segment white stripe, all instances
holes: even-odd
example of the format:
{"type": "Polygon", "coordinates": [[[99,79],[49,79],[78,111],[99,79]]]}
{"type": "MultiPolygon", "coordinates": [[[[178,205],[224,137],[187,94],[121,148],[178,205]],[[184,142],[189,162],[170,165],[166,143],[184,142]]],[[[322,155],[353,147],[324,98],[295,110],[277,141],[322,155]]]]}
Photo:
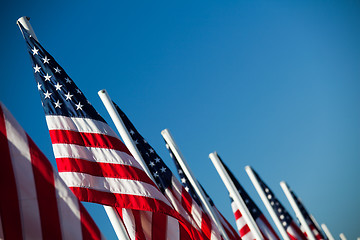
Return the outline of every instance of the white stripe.
{"type": "Polygon", "coordinates": [[[136,234],[135,222],[133,214],[131,209],[122,209],[122,217],[124,225],[126,228],[129,236],[131,240],[135,240],[136,234]]]}
{"type": "Polygon", "coordinates": [[[303,239],[303,237],[299,236],[297,232],[297,231],[294,230],[294,228],[293,223],[296,227],[297,226],[293,221],[288,227],[286,230],[287,234],[289,234],[296,239],[303,239]]]}
{"type": "Polygon", "coordinates": [[[92,189],[100,191],[105,192],[120,194],[127,194],[132,195],[143,196],[156,199],[162,201],[168,205],[171,205],[166,198],[160,192],[156,187],[147,183],[134,180],[116,178],[102,177],[93,176],[85,173],[69,172],[59,172],[60,175],[65,182],[68,187],[78,187],[92,189]]]}
{"type": "Polygon", "coordinates": [[[104,134],[118,138],[119,138],[114,131],[110,128],[108,124],[100,121],[86,118],[67,117],[63,116],[59,116],[47,115],[46,120],[49,130],[68,130],[87,133],[91,133],[104,134]]]}
{"type": "Polygon", "coordinates": [[[262,220],[259,216],[256,220],[256,224],[257,224],[262,234],[270,240],[275,240],[279,238],[273,234],[273,233],[268,227],[262,220]]]}
{"type": "Polygon", "coordinates": [[[61,178],[54,173],[54,179],[55,183],[57,200],[59,216],[60,223],[62,235],[63,239],[82,239],[81,219],[78,199],[76,197],[69,189],[65,184],[61,178]]]}
{"type": "MultiPolygon", "coordinates": [[[[152,240],[152,217],[153,213],[149,211],[139,211],[140,213],[140,218],[142,230],[144,234],[146,239],[151,240],[152,240]]],[[[158,223],[153,223],[156,224],[158,223]]]]}
{"type": "Polygon", "coordinates": [[[93,162],[106,163],[111,163],[122,164],[136,167],[140,169],[143,169],[139,163],[130,155],[124,152],[112,149],[100,148],[91,147],[87,147],[71,144],[53,144],[53,151],[56,158],[74,158],[81,159],[93,162]]]}
{"type": "Polygon", "coordinates": [[[180,239],[180,235],[179,224],[178,220],[175,219],[169,216],[167,218],[167,232],[166,239],[169,240],[178,240],[180,239]]]}
{"type": "Polygon", "coordinates": [[[20,211],[22,222],[23,236],[26,236],[30,239],[42,239],[41,225],[34,179],[30,155],[29,147],[26,134],[19,124],[5,107],[3,109],[4,113],[6,130],[9,144],[10,155],[14,171],[18,194],[20,211]]]}

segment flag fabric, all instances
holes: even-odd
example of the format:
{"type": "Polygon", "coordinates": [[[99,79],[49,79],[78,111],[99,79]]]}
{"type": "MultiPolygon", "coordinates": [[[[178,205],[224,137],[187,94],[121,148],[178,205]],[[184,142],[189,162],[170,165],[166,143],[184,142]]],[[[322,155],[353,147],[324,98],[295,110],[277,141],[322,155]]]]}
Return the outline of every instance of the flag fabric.
{"type": "Polygon", "coordinates": [[[173,174],[153,148],[149,144],[140,134],[122,110],[114,102],[114,105],[131,137],[145,162],[157,185],[160,189],[173,205],[176,210],[186,219],[193,224],[193,226],[200,230],[207,238],[212,240],[217,239],[222,239],[218,229],[214,223],[206,213],[201,208],[185,189],[173,174]]]}
{"type": "Polygon", "coordinates": [[[68,188],[53,168],[49,161],[2,103],[0,103],[0,148],[1,152],[0,171],[0,186],[3,192],[0,201],[0,239],[101,239],[103,238],[97,226],[84,207],[77,198],[68,188]]]}
{"type": "MultiPolygon", "coordinates": [[[[317,240],[323,240],[327,239],[322,233],[320,229],[317,226],[306,209],[305,208],[301,201],[294,193],[291,189],[289,189],[291,194],[295,201],[301,212],[301,213],[305,219],[306,222],[313,234],[317,240]]],[[[307,237],[307,233],[306,232],[304,226],[300,225],[300,227],[306,237],[307,237]]]]}
{"type": "MultiPolygon", "coordinates": [[[[201,203],[198,194],[196,193],[194,188],[185,174],[176,157],[169,146],[164,138],[166,145],[166,146],[169,151],[171,159],[172,158],[175,165],[182,184],[185,189],[192,197],[197,203],[204,211],[204,208],[201,203]]],[[[240,240],[241,239],[239,235],[236,231],[220,212],[215,205],[213,201],[206,192],[205,190],[200,183],[199,183],[207,199],[217,215],[218,215],[220,221],[227,235],[230,239],[236,239],[240,240]]]]}
{"type": "MultiPolygon", "coordinates": [[[[280,240],[275,231],[259,208],[255,203],[250,197],[238,181],[233,174],[218,155],[218,159],[219,158],[226,171],[229,175],[236,188],[244,202],[250,213],[252,218],[254,219],[265,240],[280,240]]],[[[251,231],[240,210],[234,200],[230,196],[231,203],[231,207],[233,211],[238,229],[240,233],[241,238],[245,240],[250,240],[255,239],[255,235],[251,231]]]]}
{"type": "Polygon", "coordinates": [[[43,108],[44,109],[59,173],[67,185],[81,201],[91,202],[116,207],[120,216],[129,216],[122,213],[127,209],[134,212],[130,217],[142,223],[135,227],[135,234],[128,230],[128,234],[136,239],[183,239],[198,238],[191,227],[172,206],[155,184],[147,175],[141,166],[133,157],[129,151],[112,129],[108,126],[104,119],[99,115],[81,91],[50,54],[19,23],[21,30],[26,41],[33,66],[34,73],[43,108]],[[154,221],[152,218],[161,218],[161,221],[154,221]],[[151,219],[144,217],[150,215],[151,219]],[[150,212],[157,213],[151,215],[150,212]],[[168,226],[164,230],[163,226],[168,226]]]}
{"type": "Polygon", "coordinates": [[[261,187],[265,193],[266,196],[271,206],[275,212],[277,217],[281,223],[291,240],[306,240],[306,238],[298,226],[290,215],[280,202],[278,200],[271,190],[262,180],[257,173],[253,170],[255,176],[261,187]]]}

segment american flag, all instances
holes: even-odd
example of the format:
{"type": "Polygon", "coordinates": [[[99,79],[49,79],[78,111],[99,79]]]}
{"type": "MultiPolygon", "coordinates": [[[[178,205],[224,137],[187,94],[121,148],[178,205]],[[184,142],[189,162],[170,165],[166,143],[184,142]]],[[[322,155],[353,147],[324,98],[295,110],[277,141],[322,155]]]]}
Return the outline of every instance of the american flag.
{"type": "MultiPolygon", "coordinates": [[[[322,233],[320,229],[318,228],[308,212],[305,208],[301,201],[294,193],[291,189],[289,189],[291,194],[295,201],[301,212],[301,213],[305,219],[306,222],[311,230],[313,234],[317,240],[323,240],[327,239],[322,233]]],[[[303,226],[302,225],[300,226],[303,231],[304,235],[307,236],[303,226]]]]}
{"type": "Polygon", "coordinates": [[[68,188],[53,168],[49,161],[2,103],[0,103],[0,148],[1,152],[0,171],[0,186],[3,192],[0,202],[1,221],[0,222],[0,239],[102,239],[103,237],[98,228],[84,207],[77,198],[68,188]]]}
{"type": "Polygon", "coordinates": [[[280,202],[278,200],[270,189],[261,179],[257,173],[253,170],[251,171],[253,171],[256,178],[264,192],[271,206],[275,212],[277,217],[281,223],[291,240],[306,240],[306,238],[298,226],[290,215],[280,202]]]}
{"type": "Polygon", "coordinates": [[[33,69],[51,138],[53,145],[53,149],[57,163],[58,170],[67,185],[81,201],[91,202],[116,207],[119,214],[125,218],[134,218],[138,216],[142,224],[137,225],[135,233],[127,232],[130,236],[139,239],[147,239],[147,235],[156,236],[161,235],[164,239],[169,237],[172,239],[187,238],[194,234],[192,228],[179,214],[161,192],[156,185],[147,175],[141,166],[134,158],[112,129],[108,126],[104,119],[99,115],[81,91],[50,54],[19,23],[24,36],[33,65],[33,69]],[[126,211],[134,211],[134,215],[128,216],[126,211]],[[148,214],[152,217],[149,224],[148,214]],[[154,217],[162,220],[153,221],[154,217]],[[165,231],[163,226],[168,226],[165,231]],[[146,232],[145,236],[141,231],[146,232]],[[152,216],[151,212],[156,212],[152,216]]]}
{"type": "MultiPolygon", "coordinates": [[[[241,197],[245,203],[248,209],[251,214],[251,216],[255,221],[261,232],[264,238],[270,240],[280,240],[276,233],[264,215],[259,208],[255,203],[250,197],[229,169],[224,163],[220,157],[218,156],[222,164],[229,175],[232,181],[236,187],[241,197]]],[[[255,235],[251,231],[246,221],[233,199],[230,197],[231,202],[231,206],[233,211],[238,229],[240,233],[241,238],[245,240],[250,240],[255,239],[255,235]]]]}
{"type": "MultiPolygon", "coordinates": [[[[177,170],[181,182],[185,189],[192,197],[197,203],[200,206],[202,206],[199,197],[196,193],[194,188],[185,174],[176,157],[173,153],[171,149],[165,140],[166,146],[169,151],[170,155],[171,159],[172,158],[177,170]]],[[[237,232],[236,231],[220,212],[215,205],[213,201],[206,192],[202,186],[200,183],[200,185],[208,200],[211,206],[218,215],[222,225],[229,239],[235,239],[239,240],[241,239],[237,232]]],[[[202,207],[202,208],[204,212],[204,208],[202,207]]]]}
{"type": "Polygon", "coordinates": [[[173,205],[174,207],[179,213],[201,231],[207,238],[212,240],[221,238],[219,231],[213,222],[210,218],[190,195],[173,174],[153,148],[149,144],[140,134],[121,109],[114,103],[115,106],[123,122],[147,166],[160,189],[173,205]]]}

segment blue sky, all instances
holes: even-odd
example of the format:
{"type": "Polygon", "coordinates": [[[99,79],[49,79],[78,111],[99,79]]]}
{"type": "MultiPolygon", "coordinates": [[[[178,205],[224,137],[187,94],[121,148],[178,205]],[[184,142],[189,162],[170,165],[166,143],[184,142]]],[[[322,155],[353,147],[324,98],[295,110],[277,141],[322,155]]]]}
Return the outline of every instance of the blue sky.
{"type": "MultiPolygon", "coordinates": [[[[360,80],[360,3],[356,1],[147,1],[76,1],[10,1],[2,4],[0,17],[2,33],[0,39],[2,56],[0,64],[2,73],[0,98],[55,166],[51,144],[25,44],[15,21],[23,15],[31,17],[31,23],[40,42],[56,59],[77,84],[100,113],[113,126],[97,94],[98,90],[105,88],[142,134],[153,146],[169,166],[174,169],[160,133],[162,129],[169,128],[193,171],[225,216],[235,226],[226,189],[207,155],[211,152],[217,151],[262,210],[266,211],[244,170],[245,165],[251,165],[272,189],[283,204],[293,213],[279,185],[280,180],[286,180],[320,224],[325,223],[336,238],[343,231],[349,240],[360,236],[360,191],[358,185],[360,181],[360,80]]],[[[108,240],[115,237],[102,207],[91,204],[85,204],[108,240]]]]}

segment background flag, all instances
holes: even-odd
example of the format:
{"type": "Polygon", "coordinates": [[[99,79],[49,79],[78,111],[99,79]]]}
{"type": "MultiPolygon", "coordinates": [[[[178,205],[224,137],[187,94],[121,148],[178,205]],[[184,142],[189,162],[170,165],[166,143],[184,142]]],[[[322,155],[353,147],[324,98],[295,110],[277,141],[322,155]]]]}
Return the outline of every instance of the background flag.
{"type": "Polygon", "coordinates": [[[0,239],[102,239],[100,231],[84,207],[72,192],[68,188],[53,168],[48,160],[6,108],[0,102],[0,148],[1,152],[0,171],[0,186],[3,192],[0,201],[1,222],[0,235],[0,239]]]}
{"type": "Polygon", "coordinates": [[[126,147],[114,132],[92,106],[81,91],[55,60],[19,23],[20,28],[23,33],[33,65],[33,69],[42,104],[44,109],[59,173],[67,185],[81,201],[91,202],[116,207],[120,216],[129,219],[140,219],[141,224],[136,226],[135,233],[128,231],[129,235],[137,239],[145,239],[149,236],[155,236],[164,225],[170,225],[169,231],[161,231],[161,238],[158,234],[156,239],[167,239],[170,235],[173,239],[188,238],[193,234],[191,229],[161,192],[156,185],[147,175],[141,166],[132,156],[126,147]],[[150,216],[164,219],[161,221],[154,221],[147,216],[145,211],[158,213],[150,216]],[[134,210],[135,214],[130,216],[123,215],[123,208],[134,210]],[[164,214],[175,218],[168,218],[164,214]]]}

